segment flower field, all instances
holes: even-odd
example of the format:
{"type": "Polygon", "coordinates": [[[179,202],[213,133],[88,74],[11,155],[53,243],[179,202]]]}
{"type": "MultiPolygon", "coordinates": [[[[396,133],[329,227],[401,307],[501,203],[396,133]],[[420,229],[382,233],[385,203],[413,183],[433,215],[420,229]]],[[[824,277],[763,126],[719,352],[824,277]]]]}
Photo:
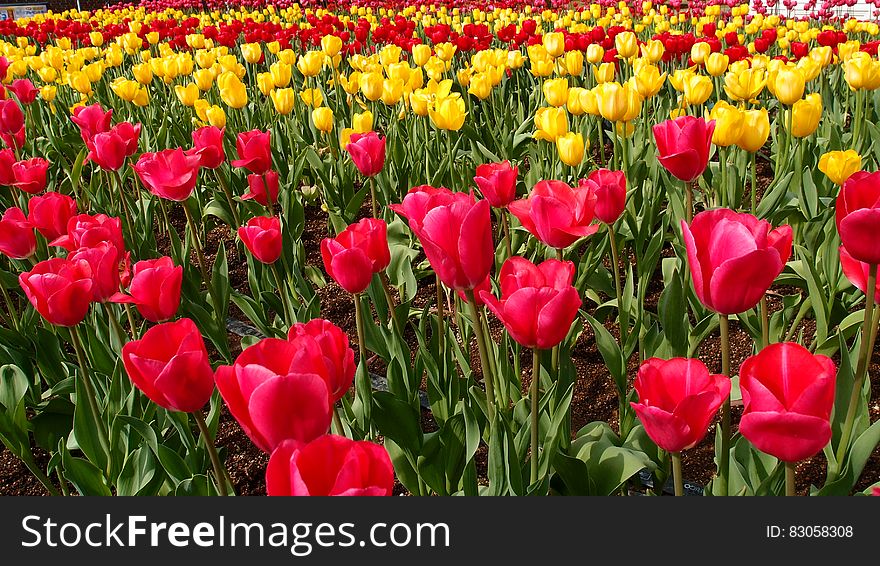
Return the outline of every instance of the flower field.
{"type": "Polygon", "coordinates": [[[90,12],[69,11],[0,22],[0,291],[0,493],[68,495],[616,495],[684,493],[685,480],[702,485],[704,495],[880,495],[880,369],[874,356],[878,327],[880,235],[880,25],[844,16],[847,2],[801,5],[808,16],[786,17],[798,4],[707,2],[500,2],[242,2],[152,0],[90,12]]]}

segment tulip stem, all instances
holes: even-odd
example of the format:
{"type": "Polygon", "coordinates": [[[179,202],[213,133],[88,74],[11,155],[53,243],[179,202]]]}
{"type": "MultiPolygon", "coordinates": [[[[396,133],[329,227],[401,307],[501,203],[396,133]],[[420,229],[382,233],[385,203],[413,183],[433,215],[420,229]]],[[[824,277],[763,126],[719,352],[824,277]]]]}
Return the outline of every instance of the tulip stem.
{"type": "MultiPolygon", "coordinates": [[[[728,495],[729,460],[730,456],[731,426],[731,413],[730,400],[729,396],[724,401],[722,408],[722,423],[721,454],[718,455],[719,463],[719,479],[720,491],[722,495],[728,495]]],[[[719,314],[720,337],[720,341],[722,356],[722,374],[730,378],[730,359],[729,326],[728,316],[725,314],[719,314]]]]}
{"type": "Polygon", "coordinates": [[[395,307],[395,303],[390,288],[390,284],[388,279],[384,272],[380,272],[378,275],[380,280],[389,310],[389,316],[396,331],[403,337],[403,328],[398,318],[395,307]]]}
{"type": "Polygon", "coordinates": [[[538,431],[539,421],[539,405],[538,400],[539,390],[538,383],[540,379],[540,351],[536,346],[533,350],[532,377],[530,385],[531,418],[530,437],[530,483],[533,484],[538,481],[539,449],[538,431]]]}
{"type": "Polygon", "coordinates": [[[231,211],[235,225],[234,228],[236,232],[241,225],[240,217],[230,189],[228,185],[218,170],[219,169],[214,169],[214,175],[225,195],[231,211]]]}
{"type": "Polygon", "coordinates": [[[628,313],[624,313],[622,306],[622,293],[620,276],[618,250],[617,250],[615,230],[612,223],[608,225],[611,252],[612,258],[612,265],[618,312],[618,318],[621,341],[622,345],[626,340],[626,335],[629,331],[628,322],[628,313]]]}
{"type": "Polygon", "coordinates": [[[379,219],[378,206],[376,198],[375,184],[375,176],[369,177],[371,198],[372,212],[373,218],[379,219]]]}
{"type": "Polygon", "coordinates": [[[436,303],[438,319],[438,338],[439,352],[443,355],[445,348],[445,335],[446,333],[444,317],[444,295],[440,278],[436,275],[436,303]]]}
{"type": "Polygon", "coordinates": [[[760,298],[760,306],[762,329],[762,337],[761,348],[764,349],[770,344],[769,331],[769,311],[766,294],[760,298]]]}
{"type": "Polygon", "coordinates": [[[341,436],[345,436],[343,425],[339,413],[338,408],[334,405],[331,412],[333,425],[336,430],[336,434],[341,436]]]}
{"type": "Polygon", "coordinates": [[[227,496],[228,492],[226,482],[226,476],[223,470],[215,444],[212,438],[203,414],[200,409],[193,412],[202,437],[204,441],[213,467],[218,489],[221,496],[227,496]]]}
{"type": "Polygon", "coordinates": [[[494,423],[495,413],[495,400],[493,380],[485,338],[476,303],[476,300],[473,288],[465,291],[472,321],[472,327],[476,337],[487,398],[488,415],[490,423],[494,423]]]}
{"type": "Polygon", "coordinates": [[[602,167],[605,167],[607,162],[605,152],[605,147],[603,129],[603,124],[602,119],[600,116],[597,120],[597,124],[599,145],[601,162],[602,167]]]}
{"type": "Polygon", "coordinates": [[[796,496],[796,462],[785,462],[785,491],[786,496],[796,496]]]}
{"type": "Polygon", "coordinates": [[[102,420],[101,413],[91,381],[91,373],[86,358],[80,337],[78,326],[70,327],[71,339],[76,353],[86,397],[93,416],[98,433],[99,442],[103,450],[107,456],[107,464],[109,468],[111,453],[106,424],[102,420]]]}
{"type": "Polygon", "coordinates": [[[120,173],[117,169],[114,173],[117,187],[120,194],[121,205],[128,228],[131,235],[134,236],[137,232],[131,218],[130,212],[129,211],[127,199],[123,189],[123,181],[120,173]]]}
{"type": "Polygon", "coordinates": [[[6,288],[1,282],[0,285],[0,291],[2,294],[7,305],[13,328],[17,332],[19,329],[19,318],[17,310],[14,305],[13,301],[6,288]]]}
{"type": "Polygon", "coordinates": [[[358,342],[359,354],[360,362],[366,364],[366,358],[365,335],[363,310],[361,302],[361,298],[359,294],[354,294],[353,296],[355,308],[356,327],[358,342]]]}
{"type": "Polygon", "coordinates": [[[692,222],[693,216],[693,182],[685,182],[685,211],[686,221],[689,226],[692,222]]]}
{"type": "Polygon", "coordinates": [[[285,324],[289,329],[292,324],[294,319],[287,292],[285,288],[284,281],[279,270],[276,262],[271,264],[271,270],[273,273],[280,296],[281,296],[284,313],[285,324]]]}
{"type": "MultiPolygon", "coordinates": [[[[499,405],[505,409],[509,406],[507,390],[507,383],[502,383],[500,373],[498,370],[494,351],[489,361],[491,366],[492,375],[496,377],[495,384],[497,389],[496,398],[499,405]]],[[[493,342],[491,335],[488,319],[485,307],[480,309],[481,321],[487,341],[493,342]]]]}
{"type": "Polygon", "coordinates": [[[510,234],[509,221],[508,214],[506,209],[502,209],[500,213],[505,245],[507,254],[507,259],[513,256],[511,239],[510,234]]]}
{"type": "Polygon", "coordinates": [[[878,264],[870,264],[869,272],[865,295],[866,299],[865,313],[861,333],[861,340],[857,367],[846,416],[836,454],[836,461],[837,465],[835,470],[829,470],[829,481],[837,478],[839,471],[842,467],[848,450],[860,397],[862,393],[863,385],[868,373],[869,360],[873,351],[873,335],[872,328],[874,316],[875,304],[874,298],[877,280],[878,264]]]}
{"type": "Polygon", "coordinates": [[[670,453],[672,464],[674,491],[675,496],[683,496],[684,494],[682,474],[682,470],[681,451],[670,453]]]}
{"type": "Polygon", "coordinates": [[[136,324],[133,316],[131,306],[127,303],[123,303],[124,307],[130,327],[130,335],[134,340],[136,331],[136,324]]]}
{"type": "Polygon", "coordinates": [[[756,211],[757,201],[756,189],[757,181],[756,153],[750,153],[751,185],[751,214],[755,215],[756,211]]]}
{"type": "Polygon", "coordinates": [[[196,250],[197,255],[202,278],[211,297],[214,308],[219,314],[220,310],[217,304],[217,298],[207,271],[206,261],[202,247],[197,234],[196,226],[186,202],[181,203],[184,210],[187,222],[190,229],[190,238],[196,250]]]}

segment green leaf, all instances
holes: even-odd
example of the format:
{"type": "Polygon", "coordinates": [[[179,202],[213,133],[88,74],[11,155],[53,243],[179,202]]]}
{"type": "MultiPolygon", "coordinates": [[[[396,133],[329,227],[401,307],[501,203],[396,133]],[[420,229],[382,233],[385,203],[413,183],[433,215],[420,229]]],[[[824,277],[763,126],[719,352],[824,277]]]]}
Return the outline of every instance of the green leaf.
{"type": "Polygon", "coordinates": [[[380,433],[390,438],[403,448],[417,453],[421,449],[422,443],[422,434],[420,426],[420,415],[414,407],[398,399],[388,392],[378,391],[373,394],[374,405],[373,419],[380,433]]]}
{"type": "Polygon", "coordinates": [[[626,373],[626,363],[622,352],[617,342],[607,329],[593,317],[581,310],[581,314],[587,321],[593,329],[598,349],[611,375],[615,382],[618,392],[625,393],[627,380],[626,373]]]}
{"type": "Polygon", "coordinates": [[[71,456],[68,450],[64,449],[62,453],[62,463],[64,468],[65,478],[72,483],[79,493],[84,496],[111,496],[112,494],[108,487],[104,482],[103,473],[95,465],[88,461],[83,459],[71,456]]]}

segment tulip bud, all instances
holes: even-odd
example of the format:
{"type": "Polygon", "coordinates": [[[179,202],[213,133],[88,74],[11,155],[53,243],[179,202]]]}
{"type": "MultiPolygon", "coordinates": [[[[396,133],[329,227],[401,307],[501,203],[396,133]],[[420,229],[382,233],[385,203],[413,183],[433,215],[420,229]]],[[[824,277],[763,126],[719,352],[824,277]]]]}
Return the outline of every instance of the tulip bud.
{"type": "Polygon", "coordinates": [[[326,133],[332,131],[334,120],[332,109],[325,107],[321,107],[313,110],[312,113],[312,119],[314,126],[320,131],[326,133]]]}
{"type": "Polygon", "coordinates": [[[841,186],[855,173],[861,170],[862,162],[862,157],[854,150],[850,149],[845,151],[833,151],[823,154],[820,158],[818,165],[819,170],[823,173],[834,183],[841,186]]]}

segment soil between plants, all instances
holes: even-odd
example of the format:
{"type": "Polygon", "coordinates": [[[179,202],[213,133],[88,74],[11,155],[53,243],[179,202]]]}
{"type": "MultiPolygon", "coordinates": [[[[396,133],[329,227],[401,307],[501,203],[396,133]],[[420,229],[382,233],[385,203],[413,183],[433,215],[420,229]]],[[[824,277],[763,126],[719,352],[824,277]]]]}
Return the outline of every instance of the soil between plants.
{"type": "MultiPolygon", "coordinates": [[[[617,392],[594,340],[592,329],[588,325],[570,351],[577,373],[577,380],[571,405],[573,434],[592,421],[606,421],[616,430],[618,422],[617,392]]],[[[225,463],[237,495],[265,495],[265,470],[269,456],[254,446],[224,406],[221,414],[216,443],[225,457],[225,463]]],[[[205,251],[207,262],[211,265],[221,242],[225,242],[232,288],[247,291],[247,265],[242,247],[227,226],[215,226],[208,231],[205,251]]],[[[0,444],[0,495],[47,495],[46,491],[17,458],[0,444]]],[[[347,332],[355,349],[357,345],[353,306],[350,296],[327,277],[328,285],[318,290],[322,316],[334,322],[347,332]]],[[[714,448],[715,420],[701,444],[685,452],[682,457],[685,479],[704,486],[715,474],[714,448]]],[[[320,253],[320,241],[328,235],[327,215],[317,206],[309,205],[305,212],[306,223],[302,239],[307,264],[324,271],[320,253]]],[[[812,485],[823,485],[827,464],[821,453],[797,465],[797,486],[799,494],[806,495],[812,485]]],[[[752,340],[733,319],[730,325],[731,349],[731,368],[735,371],[752,352],[752,340]]],[[[702,344],[698,356],[714,374],[721,372],[721,356],[717,332],[702,344]]],[[[871,455],[856,489],[860,491],[880,480],[880,448],[871,455]]],[[[870,369],[873,380],[870,410],[872,423],[880,417],[880,366],[875,357],[870,369]]],[[[414,301],[415,306],[422,307],[434,301],[434,278],[426,278],[422,283],[414,301]]],[[[781,307],[781,296],[804,292],[796,288],[780,287],[771,289],[769,304],[771,312],[781,307]]],[[[759,159],[758,198],[772,180],[772,171],[768,163],[759,159]]],[[[487,451],[482,444],[475,457],[481,483],[486,483],[487,451]]],[[[649,309],[655,309],[663,286],[656,277],[645,302],[649,309]]],[[[524,353],[521,360],[523,391],[528,389],[531,373],[531,356],[524,353]]],[[[181,235],[185,232],[185,216],[177,205],[171,213],[171,222],[181,235]]],[[[422,427],[425,432],[437,429],[430,412],[422,410],[422,427]]],[[[372,356],[369,369],[380,375],[386,374],[383,361],[372,356]]],[[[230,332],[230,348],[234,357],[241,351],[240,337],[230,332]]],[[[626,364],[630,381],[634,378],[639,362],[634,355],[626,364]]],[[[801,328],[808,339],[815,330],[815,321],[805,319],[801,328]]],[[[404,336],[413,351],[417,350],[418,344],[410,326],[404,336]]],[[[230,305],[229,316],[247,323],[247,319],[234,305],[230,305]]],[[[502,330],[501,324],[490,316],[491,333],[496,339],[502,330]]],[[[49,455],[35,447],[34,452],[38,463],[44,467],[49,455]]],[[[743,408],[734,406],[731,413],[735,432],[743,408]]],[[[471,344],[471,353],[476,375],[480,374],[476,345],[471,344]]],[[[407,491],[398,481],[395,486],[394,495],[408,495],[407,491]]],[[[168,254],[168,242],[166,238],[157,245],[161,253],[168,254]]],[[[357,218],[370,215],[369,204],[364,204],[357,218]]],[[[605,325],[613,335],[618,336],[616,325],[610,322],[605,325]]],[[[594,311],[595,305],[586,303],[586,311],[594,311]]],[[[208,343],[208,347],[214,358],[220,358],[208,343]]],[[[198,261],[194,253],[190,261],[194,264],[198,261]]]]}

